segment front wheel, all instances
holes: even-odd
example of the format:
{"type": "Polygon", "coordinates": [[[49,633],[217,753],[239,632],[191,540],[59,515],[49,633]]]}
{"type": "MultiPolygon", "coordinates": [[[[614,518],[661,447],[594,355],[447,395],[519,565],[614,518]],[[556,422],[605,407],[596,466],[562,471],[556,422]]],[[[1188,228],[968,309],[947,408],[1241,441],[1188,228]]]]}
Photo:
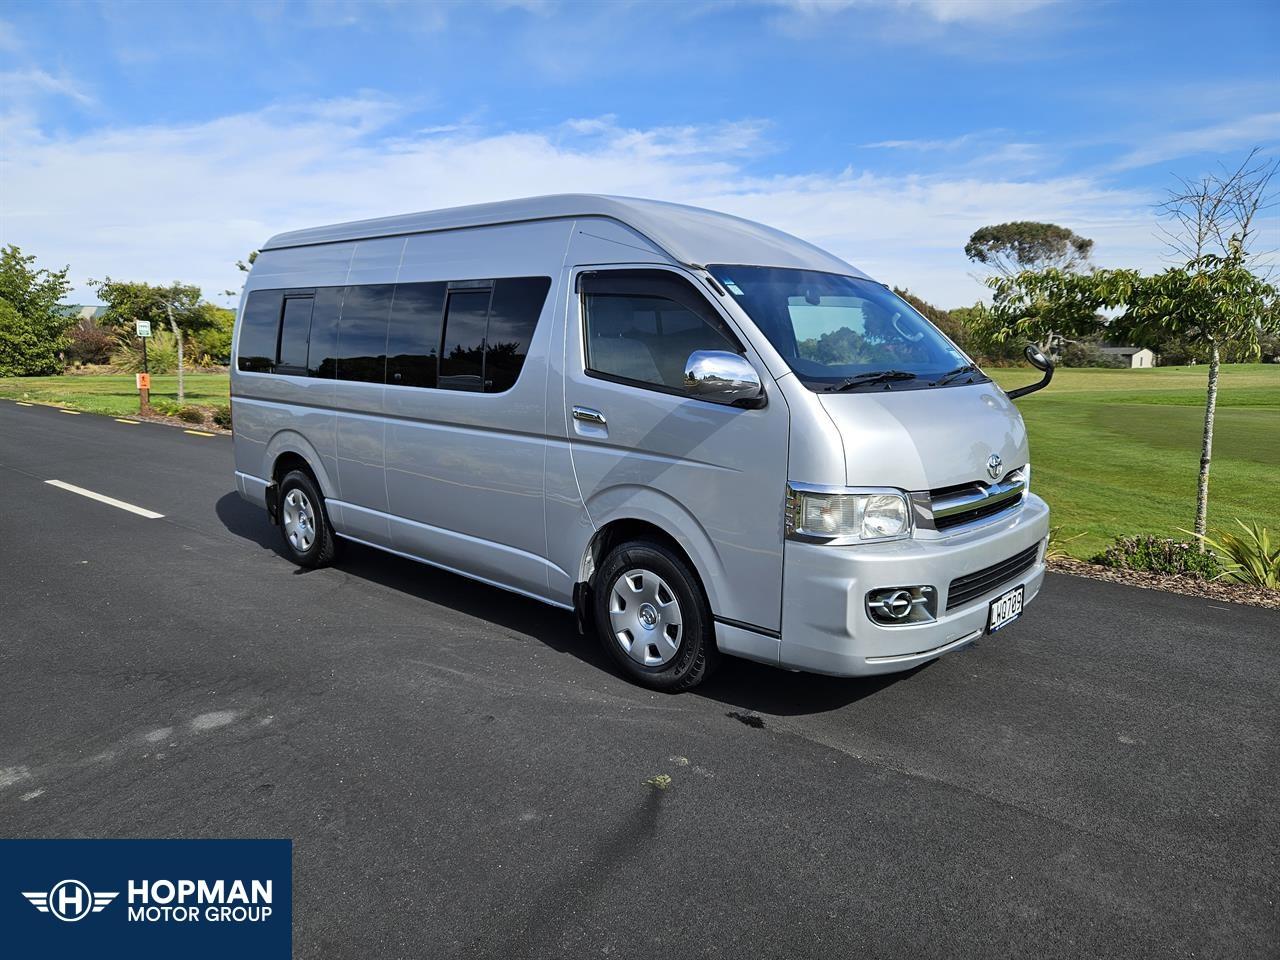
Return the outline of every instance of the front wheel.
{"type": "Polygon", "coordinates": [[[323,500],[312,478],[304,471],[294,470],[285,475],[280,485],[279,521],[286,549],[293,561],[306,568],[315,568],[329,563],[336,554],[336,540],[325,510],[323,500]]]}
{"type": "Polygon", "coordinates": [[[713,671],[718,659],[711,616],[695,575],[683,559],[662,545],[651,541],[630,541],[612,549],[599,568],[592,597],[597,630],[605,647],[630,679],[656,690],[678,692],[694,687],[713,671]]]}

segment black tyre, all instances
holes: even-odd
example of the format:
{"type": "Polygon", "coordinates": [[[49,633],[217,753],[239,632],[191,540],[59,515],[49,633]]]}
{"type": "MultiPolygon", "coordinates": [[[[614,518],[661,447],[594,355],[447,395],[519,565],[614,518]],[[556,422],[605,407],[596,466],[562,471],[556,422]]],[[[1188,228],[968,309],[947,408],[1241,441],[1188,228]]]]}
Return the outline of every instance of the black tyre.
{"type": "Polygon", "coordinates": [[[718,661],[712,618],[696,576],[683,559],[657,542],[639,540],[623,543],[609,552],[598,569],[592,592],[594,618],[599,636],[606,649],[630,678],[646,687],[668,692],[679,692],[694,687],[712,672],[718,661]]]}
{"type": "Polygon", "coordinates": [[[279,522],[286,550],[295,562],[304,568],[315,568],[331,563],[336,553],[336,538],[328,519],[323,499],[315,482],[309,474],[300,470],[292,470],[280,481],[279,522]]]}

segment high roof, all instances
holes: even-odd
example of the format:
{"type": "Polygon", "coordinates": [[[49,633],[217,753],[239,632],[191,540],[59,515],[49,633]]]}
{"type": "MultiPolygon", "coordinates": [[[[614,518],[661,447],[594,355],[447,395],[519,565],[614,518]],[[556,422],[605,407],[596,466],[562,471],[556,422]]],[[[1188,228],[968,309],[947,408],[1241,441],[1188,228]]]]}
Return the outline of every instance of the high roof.
{"type": "Polygon", "coordinates": [[[810,243],[765,225],[706,209],[653,200],[586,194],[561,194],[467,206],[317,227],[274,235],[261,249],[265,250],[490,225],[563,218],[604,217],[619,221],[646,237],[676,261],[690,266],[720,263],[794,267],[865,276],[854,267],[810,243]]]}

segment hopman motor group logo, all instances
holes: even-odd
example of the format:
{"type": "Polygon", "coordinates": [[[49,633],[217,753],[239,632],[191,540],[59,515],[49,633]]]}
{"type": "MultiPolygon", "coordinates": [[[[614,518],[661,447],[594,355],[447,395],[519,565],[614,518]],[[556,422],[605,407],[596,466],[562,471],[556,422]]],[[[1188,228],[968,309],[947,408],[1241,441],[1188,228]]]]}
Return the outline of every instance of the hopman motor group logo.
{"type": "Polygon", "coordinates": [[[70,879],[59,882],[48,892],[23,892],[23,896],[27,898],[36,909],[43,913],[50,913],[59,920],[73,922],[81,920],[91,912],[100,912],[118,896],[118,892],[93,892],[83,883],[77,880],[70,879]]]}
{"type": "MultiPolygon", "coordinates": [[[[272,914],[272,881],[246,881],[164,880],[128,880],[127,885],[126,910],[128,922],[190,922],[250,923],[266,921],[272,914]]],[[[51,914],[61,921],[76,922],[93,913],[102,912],[120,893],[93,890],[78,880],[68,879],[57,883],[48,892],[23,891],[22,895],[40,912],[51,914]]]]}

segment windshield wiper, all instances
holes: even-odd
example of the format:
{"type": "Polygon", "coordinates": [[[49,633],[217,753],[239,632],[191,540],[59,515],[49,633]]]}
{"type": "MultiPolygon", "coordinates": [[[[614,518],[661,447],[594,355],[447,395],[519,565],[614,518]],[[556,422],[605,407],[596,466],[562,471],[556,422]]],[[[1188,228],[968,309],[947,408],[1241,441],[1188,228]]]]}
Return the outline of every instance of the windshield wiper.
{"type": "Polygon", "coordinates": [[[978,367],[973,364],[966,364],[945,373],[931,383],[932,386],[942,386],[963,375],[978,372],[978,367]]]}
{"type": "Polygon", "coordinates": [[[893,381],[916,380],[918,375],[906,371],[896,370],[885,370],[887,371],[870,372],[861,374],[848,378],[841,383],[827,388],[826,392],[842,392],[858,387],[893,381]]]}

